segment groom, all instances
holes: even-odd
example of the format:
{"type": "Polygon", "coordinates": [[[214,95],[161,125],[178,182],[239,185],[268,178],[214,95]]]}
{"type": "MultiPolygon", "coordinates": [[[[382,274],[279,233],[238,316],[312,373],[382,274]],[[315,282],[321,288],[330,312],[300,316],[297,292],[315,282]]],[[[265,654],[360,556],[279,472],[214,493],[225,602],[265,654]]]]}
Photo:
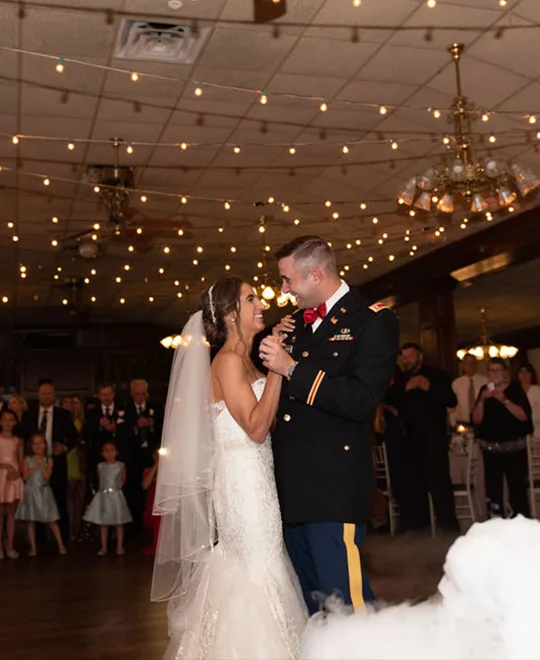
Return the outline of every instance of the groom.
{"type": "Polygon", "coordinates": [[[334,253],[325,240],[315,235],[294,239],[277,253],[283,292],[292,292],[304,314],[298,312],[284,322],[287,332],[284,349],[274,336],[261,341],[260,356],[267,368],[284,376],[276,430],[273,435],[276,478],[288,551],[300,581],[306,602],[311,613],[317,612],[319,598],[338,593],[346,603],[358,608],[374,598],[362,565],[360,549],[365,537],[373,479],[372,450],[371,440],[374,412],[384,396],[396,364],[399,335],[397,316],[382,304],[369,306],[356,289],[352,289],[339,278],[334,253]]]}

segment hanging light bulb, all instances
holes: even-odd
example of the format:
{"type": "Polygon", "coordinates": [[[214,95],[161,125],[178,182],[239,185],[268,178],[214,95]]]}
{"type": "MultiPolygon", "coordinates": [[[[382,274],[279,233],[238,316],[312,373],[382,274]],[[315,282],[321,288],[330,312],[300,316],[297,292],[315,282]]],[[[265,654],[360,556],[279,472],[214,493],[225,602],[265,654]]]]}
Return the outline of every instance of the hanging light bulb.
{"type": "Polygon", "coordinates": [[[227,200],[224,204],[225,211],[226,210],[230,210],[231,206],[231,205],[227,200]]]}
{"type": "Polygon", "coordinates": [[[386,106],[382,105],[379,105],[378,110],[380,115],[386,115],[388,111],[386,106]]]}
{"type": "Polygon", "coordinates": [[[437,1],[438,0],[427,0],[427,6],[428,8],[432,8],[436,7],[437,1]]]}
{"type": "Polygon", "coordinates": [[[12,138],[12,143],[15,145],[19,144],[20,140],[18,136],[16,135],[15,134],[12,138]]]}
{"type": "Polygon", "coordinates": [[[69,141],[67,145],[68,150],[73,151],[75,148],[75,143],[73,141],[69,141]]]}
{"type": "Polygon", "coordinates": [[[202,96],[203,92],[203,89],[201,84],[199,82],[195,88],[194,93],[197,97],[198,97],[202,96]]]}
{"type": "Polygon", "coordinates": [[[64,58],[60,58],[56,65],[56,71],[59,73],[63,73],[65,69],[65,65],[64,58]]]}
{"type": "Polygon", "coordinates": [[[270,285],[266,285],[263,290],[262,292],[262,296],[264,300],[268,301],[273,300],[276,296],[276,294],[274,290],[270,285]]]}
{"type": "Polygon", "coordinates": [[[132,154],[134,150],[131,142],[128,142],[126,149],[126,151],[128,154],[132,154]]]}
{"type": "Polygon", "coordinates": [[[486,111],[483,111],[481,115],[481,118],[483,122],[488,122],[490,118],[490,114],[486,111]]]}
{"type": "Polygon", "coordinates": [[[268,98],[265,90],[262,90],[262,91],[259,98],[259,103],[263,105],[266,105],[268,101],[268,98]]]}
{"type": "Polygon", "coordinates": [[[326,112],[328,109],[328,105],[324,98],[322,100],[320,106],[320,111],[322,112],[326,112]]]}
{"type": "Polygon", "coordinates": [[[530,124],[532,125],[536,124],[537,120],[536,115],[532,114],[530,114],[528,118],[529,125],[530,124]]]}
{"type": "Polygon", "coordinates": [[[181,142],[180,145],[181,150],[187,150],[188,146],[189,145],[185,142],[181,142]]]}
{"type": "Polygon", "coordinates": [[[136,82],[139,80],[139,74],[135,71],[131,73],[131,81],[136,82]]]}
{"type": "Polygon", "coordinates": [[[295,149],[294,145],[291,145],[289,149],[289,153],[290,155],[294,155],[296,152],[296,147],[295,149]]]}

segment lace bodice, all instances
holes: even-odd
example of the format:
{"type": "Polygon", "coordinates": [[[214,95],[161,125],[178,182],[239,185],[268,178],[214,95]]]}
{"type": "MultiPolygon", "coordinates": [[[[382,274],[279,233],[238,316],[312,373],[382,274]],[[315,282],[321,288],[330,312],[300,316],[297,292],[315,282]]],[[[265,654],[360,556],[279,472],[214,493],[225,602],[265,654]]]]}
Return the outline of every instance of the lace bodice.
{"type": "MultiPolygon", "coordinates": [[[[282,551],[281,520],[273,470],[273,458],[269,433],[263,443],[254,442],[236,422],[223,401],[215,404],[214,420],[217,457],[215,492],[215,507],[219,541],[224,552],[240,553],[243,558],[250,561],[265,561],[270,557],[279,556],[282,551]]],[[[260,378],[251,385],[258,400],[262,397],[266,378],[260,378]]]]}

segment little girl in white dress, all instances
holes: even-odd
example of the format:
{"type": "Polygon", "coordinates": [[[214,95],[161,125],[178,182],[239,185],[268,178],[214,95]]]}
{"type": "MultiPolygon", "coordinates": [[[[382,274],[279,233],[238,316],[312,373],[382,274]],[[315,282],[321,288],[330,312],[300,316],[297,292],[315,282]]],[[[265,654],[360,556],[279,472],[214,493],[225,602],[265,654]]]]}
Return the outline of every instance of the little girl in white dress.
{"type": "Polygon", "coordinates": [[[132,522],[132,517],[125,499],[122,489],[126,479],[126,472],[124,464],[116,460],[118,451],[114,443],[110,442],[105,442],[102,448],[102,455],[105,461],[98,464],[99,489],[92,500],[83,518],[85,521],[100,525],[101,547],[98,553],[99,557],[107,554],[108,531],[110,526],[114,526],[116,530],[117,549],[116,555],[125,555],[123,543],[124,539],[124,524],[132,522]]]}

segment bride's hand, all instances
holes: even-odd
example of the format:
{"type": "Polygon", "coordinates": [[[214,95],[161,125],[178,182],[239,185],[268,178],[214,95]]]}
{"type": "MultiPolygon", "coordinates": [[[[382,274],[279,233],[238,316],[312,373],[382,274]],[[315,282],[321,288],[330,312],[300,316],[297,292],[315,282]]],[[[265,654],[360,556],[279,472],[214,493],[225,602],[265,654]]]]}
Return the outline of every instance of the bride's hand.
{"type": "Polygon", "coordinates": [[[280,340],[284,338],[283,335],[287,334],[294,331],[295,327],[295,321],[292,315],[287,315],[281,319],[281,321],[272,328],[272,335],[280,340]]]}
{"type": "Polygon", "coordinates": [[[286,350],[282,347],[280,340],[276,337],[268,336],[261,342],[259,355],[264,365],[267,369],[283,376],[287,376],[291,365],[295,362],[286,350]]]}

